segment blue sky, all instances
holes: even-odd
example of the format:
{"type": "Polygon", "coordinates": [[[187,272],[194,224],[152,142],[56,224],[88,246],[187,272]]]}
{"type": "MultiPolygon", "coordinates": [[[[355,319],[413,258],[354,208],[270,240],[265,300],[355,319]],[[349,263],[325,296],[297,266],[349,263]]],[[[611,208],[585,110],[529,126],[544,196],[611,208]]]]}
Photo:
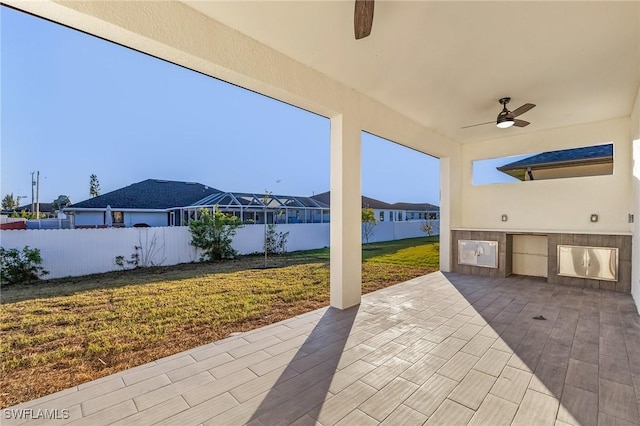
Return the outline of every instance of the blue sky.
{"type": "MultiPolygon", "coordinates": [[[[31,202],[30,172],[40,170],[40,202],[50,202],[61,194],[69,195],[73,203],[89,198],[89,175],[96,173],[103,193],[149,178],[199,182],[224,190],[244,192],[272,192],[293,195],[312,195],[329,189],[329,145],[330,123],[328,119],[160,60],[10,9],[0,8],[1,29],[1,193],[28,196],[21,204],[31,202]]],[[[362,194],[390,202],[404,201],[439,203],[439,163],[436,159],[365,133],[362,144],[362,194]]]]}

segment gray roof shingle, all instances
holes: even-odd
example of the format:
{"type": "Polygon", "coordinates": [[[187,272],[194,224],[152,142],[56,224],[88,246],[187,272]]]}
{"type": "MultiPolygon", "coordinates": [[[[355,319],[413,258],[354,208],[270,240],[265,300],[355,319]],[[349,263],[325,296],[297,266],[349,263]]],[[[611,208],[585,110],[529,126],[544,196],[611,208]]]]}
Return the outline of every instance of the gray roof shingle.
{"type": "MultiPolygon", "coordinates": [[[[362,208],[370,208],[380,210],[404,210],[427,211],[439,211],[439,207],[426,203],[407,203],[401,202],[390,204],[370,197],[362,196],[362,208]]],[[[327,205],[330,205],[330,191],[329,191],[310,197],[321,202],[327,205]]]]}
{"type": "Polygon", "coordinates": [[[197,201],[220,190],[197,183],[152,179],[148,179],[120,189],[73,204],[67,209],[92,208],[106,208],[108,204],[113,209],[164,209],[188,206],[197,201]]]}

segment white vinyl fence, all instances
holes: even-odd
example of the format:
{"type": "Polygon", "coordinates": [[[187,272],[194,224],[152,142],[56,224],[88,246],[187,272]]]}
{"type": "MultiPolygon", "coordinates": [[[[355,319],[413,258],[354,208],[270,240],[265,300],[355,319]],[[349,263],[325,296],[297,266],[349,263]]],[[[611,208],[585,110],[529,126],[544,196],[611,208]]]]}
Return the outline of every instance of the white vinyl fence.
{"type": "MultiPolygon", "coordinates": [[[[116,263],[116,256],[123,256],[125,261],[131,259],[131,255],[136,252],[135,247],[139,247],[139,266],[172,265],[198,261],[201,253],[190,245],[191,235],[187,226],[174,227],[77,229],[18,230],[0,230],[0,245],[5,249],[29,247],[40,249],[43,260],[43,267],[50,272],[45,278],[55,278],[85,275],[112,271],[122,269],[116,263]]],[[[329,224],[282,224],[277,226],[276,232],[289,232],[287,243],[287,251],[309,250],[329,246],[329,224]]],[[[371,242],[417,237],[425,235],[420,228],[421,222],[382,222],[375,227],[371,242]]],[[[241,254],[263,252],[264,236],[264,225],[247,225],[238,229],[232,246],[241,254]]],[[[434,235],[438,232],[437,221],[434,225],[434,235]]]]}

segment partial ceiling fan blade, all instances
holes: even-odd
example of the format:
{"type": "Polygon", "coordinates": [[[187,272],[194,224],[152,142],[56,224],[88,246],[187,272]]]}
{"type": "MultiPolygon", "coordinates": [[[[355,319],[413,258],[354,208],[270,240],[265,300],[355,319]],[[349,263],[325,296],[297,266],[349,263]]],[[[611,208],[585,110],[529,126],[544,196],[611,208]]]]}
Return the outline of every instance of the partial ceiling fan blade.
{"type": "Polygon", "coordinates": [[[496,121],[495,120],[487,122],[466,126],[460,128],[463,129],[479,126],[489,124],[495,124],[496,121]]]}
{"type": "Polygon", "coordinates": [[[516,109],[511,113],[513,117],[516,117],[530,110],[536,106],[535,104],[527,103],[516,109]]]}
{"type": "Polygon", "coordinates": [[[374,0],[355,0],[354,23],[354,31],[356,40],[361,39],[370,35],[373,23],[374,7],[374,0]]]}
{"type": "Polygon", "coordinates": [[[514,126],[517,127],[525,127],[529,125],[531,123],[526,121],[518,119],[514,119],[514,126]]]}

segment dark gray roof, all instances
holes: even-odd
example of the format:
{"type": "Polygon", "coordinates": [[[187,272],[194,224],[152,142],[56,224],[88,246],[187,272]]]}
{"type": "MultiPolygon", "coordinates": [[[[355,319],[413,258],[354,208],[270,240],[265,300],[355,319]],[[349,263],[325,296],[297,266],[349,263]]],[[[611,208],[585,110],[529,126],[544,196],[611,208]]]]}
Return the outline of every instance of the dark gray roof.
{"type": "MultiPolygon", "coordinates": [[[[39,204],[39,208],[40,212],[53,212],[53,204],[51,203],[44,203],[40,202],[39,204]]],[[[19,212],[23,210],[28,211],[26,212],[31,212],[31,205],[30,203],[19,208],[14,209],[19,212]]],[[[36,209],[36,205],[34,202],[34,210],[36,209]]]]}
{"type": "Polygon", "coordinates": [[[433,205],[429,203],[411,203],[399,202],[392,205],[394,209],[410,211],[439,211],[439,206],[433,205]]]}
{"type": "Polygon", "coordinates": [[[389,210],[394,208],[391,204],[369,197],[363,195],[362,198],[362,208],[383,209],[389,210]]]}
{"type": "MultiPolygon", "coordinates": [[[[390,204],[370,197],[362,196],[362,208],[366,208],[390,210],[405,210],[428,211],[439,211],[439,207],[426,203],[400,203],[390,204]]],[[[312,198],[328,205],[330,205],[330,191],[329,191],[312,196],[312,198]]]]}
{"type": "Polygon", "coordinates": [[[113,209],[164,209],[187,206],[207,196],[220,191],[214,188],[197,183],[152,179],[148,179],[120,189],[73,204],[66,209],[71,210],[78,208],[106,208],[108,204],[113,209]]]}
{"type": "MultiPolygon", "coordinates": [[[[2,210],[2,214],[11,214],[14,212],[21,213],[23,210],[27,212],[31,212],[31,203],[23,206],[18,207],[15,209],[6,210],[2,210]]],[[[53,213],[53,207],[52,203],[43,203],[41,202],[39,206],[39,211],[42,213],[53,213]]],[[[34,202],[34,210],[35,212],[36,206],[34,202]]]]}
{"type": "Polygon", "coordinates": [[[563,163],[575,163],[587,161],[595,161],[601,159],[613,158],[613,145],[611,144],[602,145],[545,152],[522,159],[521,160],[498,167],[498,170],[503,171],[543,165],[547,165],[555,163],[559,165],[563,163]]]}
{"type": "MultiPolygon", "coordinates": [[[[379,200],[364,196],[362,196],[362,208],[384,209],[394,209],[391,205],[385,202],[379,200]]],[[[312,196],[311,198],[330,206],[330,191],[328,191],[323,193],[312,196]]]]}

